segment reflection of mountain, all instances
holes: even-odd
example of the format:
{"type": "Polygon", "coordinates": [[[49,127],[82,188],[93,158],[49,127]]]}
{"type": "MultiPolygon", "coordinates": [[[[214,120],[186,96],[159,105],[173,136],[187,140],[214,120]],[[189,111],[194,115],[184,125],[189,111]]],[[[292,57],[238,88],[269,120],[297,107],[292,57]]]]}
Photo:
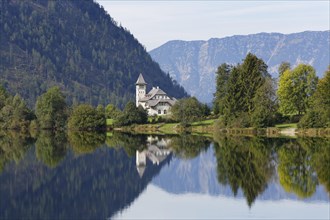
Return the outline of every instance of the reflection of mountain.
{"type": "MultiPolygon", "coordinates": [[[[217,174],[217,161],[216,161],[214,148],[210,147],[207,151],[202,152],[199,156],[189,160],[183,160],[173,157],[169,165],[164,167],[163,168],[158,176],[153,179],[152,183],[160,187],[170,193],[178,194],[187,193],[198,193],[207,194],[215,196],[222,195],[229,197],[233,197],[234,195],[229,185],[223,185],[219,184],[217,174]]],[[[268,185],[265,191],[259,195],[257,199],[266,200],[275,200],[286,199],[295,200],[299,198],[296,195],[285,192],[278,180],[277,175],[275,175],[268,184],[268,185]]],[[[303,201],[329,201],[329,198],[322,185],[318,185],[314,194],[309,198],[303,201]]],[[[242,192],[240,189],[236,197],[240,198],[244,197],[242,192]]]]}
{"type": "Polygon", "coordinates": [[[138,197],[155,175],[157,175],[164,164],[168,163],[171,156],[166,159],[158,166],[154,166],[151,162],[147,161],[147,167],[142,178],[140,178],[136,170],[135,157],[128,157],[123,149],[116,150],[102,147],[92,153],[77,157],[70,151],[56,168],[51,169],[37,161],[33,148],[30,150],[17,166],[13,165],[7,166],[1,174],[0,179],[1,184],[0,189],[0,219],[20,219],[24,218],[35,219],[104,219],[112,216],[117,212],[128,206],[138,197]]]}

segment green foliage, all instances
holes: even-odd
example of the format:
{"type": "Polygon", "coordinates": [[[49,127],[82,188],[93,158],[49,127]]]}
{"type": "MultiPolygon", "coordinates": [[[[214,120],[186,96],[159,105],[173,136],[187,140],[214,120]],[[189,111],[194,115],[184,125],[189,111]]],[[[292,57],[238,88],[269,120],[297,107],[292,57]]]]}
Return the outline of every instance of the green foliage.
{"type": "Polygon", "coordinates": [[[321,79],[318,82],[316,90],[314,94],[312,95],[310,103],[311,103],[309,108],[307,112],[301,119],[299,122],[298,127],[303,128],[313,128],[330,127],[330,72],[330,65],[325,73],[325,76],[321,79]]]}
{"type": "Polygon", "coordinates": [[[280,149],[278,153],[279,159],[278,171],[280,183],[287,192],[293,192],[297,195],[302,198],[306,198],[311,196],[315,192],[317,183],[317,179],[314,170],[311,165],[312,161],[310,156],[306,149],[302,148],[299,142],[294,141],[286,144],[280,149]]]}
{"type": "Polygon", "coordinates": [[[136,107],[135,103],[134,103],[131,101],[127,103],[122,113],[118,118],[118,119],[115,123],[120,126],[122,126],[134,124],[142,124],[147,123],[148,119],[148,116],[146,110],[144,110],[142,106],[136,107]]]}
{"type": "Polygon", "coordinates": [[[267,65],[253,54],[249,53],[244,60],[243,63],[235,66],[229,66],[226,64],[222,64],[218,69],[217,82],[214,103],[219,111],[220,115],[219,120],[217,123],[220,127],[248,127],[252,126],[259,127],[263,127],[271,125],[274,123],[276,108],[274,84],[267,71],[267,65]]]}
{"type": "Polygon", "coordinates": [[[28,130],[30,123],[35,117],[33,113],[28,108],[26,104],[22,98],[18,95],[16,95],[13,97],[7,93],[5,89],[2,87],[0,87],[0,128],[3,129],[26,130],[28,130]]]}
{"type": "Polygon", "coordinates": [[[89,132],[78,132],[70,130],[68,133],[68,139],[71,146],[76,154],[82,154],[91,153],[96,149],[101,146],[105,143],[105,137],[106,139],[105,133],[89,132]]]}
{"type": "Polygon", "coordinates": [[[65,98],[59,87],[52,87],[45,93],[38,97],[36,104],[36,115],[41,129],[48,129],[61,130],[65,128],[68,114],[67,105],[65,101],[65,98]]]}
{"type": "Polygon", "coordinates": [[[202,151],[206,151],[207,149],[210,145],[210,140],[205,137],[201,136],[185,135],[184,133],[183,135],[177,136],[173,136],[168,147],[170,147],[175,153],[178,156],[185,159],[190,159],[195,157],[199,155],[202,151]]]}
{"type": "Polygon", "coordinates": [[[291,66],[289,62],[282,62],[279,67],[278,69],[278,73],[280,77],[285,71],[290,70],[291,70],[291,66]]]}
{"type": "Polygon", "coordinates": [[[229,185],[236,196],[239,188],[241,188],[249,206],[251,206],[259,194],[260,194],[267,188],[267,184],[274,172],[274,167],[271,162],[273,160],[272,155],[272,148],[262,139],[237,137],[233,138],[220,136],[216,138],[215,149],[217,161],[217,170],[219,183],[229,185]]]}
{"type": "Polygon", "coordinates": [[[216,91],[214,94],[213,106],[213,110],[214,114],[224,114],[225,96],[226,98],[228,87],[227,89],[228,83],[228,81],[230,73],[232,67],[229,65],[225,63],[218,67],[216,74],[216,91]]]}
{"type": "Polygon", "coordinates": [[[74,130],[96,130],[103,129],[105,126],[106,121],[104,113],[104,109],[100,106],[96,109],[95,109],[90,105],[86,104],[82,104],[74,107],[69,119],[68,124],[68,128],[74,130]]]}
{"type": "Polygon", "coordinates": [[[9,1],[1,1],[1,10],[0,29],[1,37],[0,70],[1,74],[0,80],[11,93],[19,93],[28,102],[30,107],[34,105],[38,96],[54,85],[60,86],[65,93],[69,104],[86,103],[94,105],[101,104],[105,105],[111,100],[114,105],[123,107],[126,102],[134,98],[135,90],[135,84],[138,74],[142,72],[151,85],[158,85],[171,95],[180,98],[187,95],[183,88],[172,81],[171,77],[163,72],[157,63],[153,61],[145,49],[131,33],[116,23],[102,7],[94,1],[78,1],[64,0],[60,1],[48,0],[40,0],[9,1]]]}
{"type": "Polygon", "coordinates": [[[135,155],[136,155],[136,150],[141,151],[147,148],[146,142],[147,140],[147,136],[143,135],[136,135],[128,133],[118,132],[114,132],[114,134],[110,137],[106,137],[106,142],[107,146],[113,148],[118,149],[123,148],[128,156],[131,157],[135,155]]]}
{"type": "Polygon", "coordinates": [[[189,97],[191,98],[187,98],[179,100],[175,103],[171,109],[172,117],[175,121],[180,121],[183,125],[187,125],[202,118],[202,117],[207,115],[210,111],[209,111],[207,106],[202,104],[194,97],[189,97]]]}
{"type": "Polygon", "coordinates": [[[276,95],[274,89],[275,85],[273,80],[267,77],[263,85],[259,88],[258,89],[253,99],[254,107],[255,105],[254,110],[251,114],[251,125],[255,127],[265,127],[274,125],[277,119],[276,113],[277,111],[277,107],[274,100],[276,95]]]}
{"type": "Polygon", "coordinates": [[[120,116],[121,112],[121,111],[112,104],[108,104],[105,109],[105,114],[107,119],[116,119],[120,116]]]}
{"type": "Polygon", "coordinates": [[[314,68],[311,65],[301,64],[292,70],[286,70],[280,77],[277,94],[279,101],[279,109],[281,113],[286,114],[297,114],[301,115],[301,114],[305,113],[309,106],[310,105],[311,97],[315,91],[317,83],[317,79],[314,68]]]}
{"type": "Polygon", "coordinates": [[[330,140],[328,137],[327,139],[321,138],[301,138],[303,139],[299,139],[299,143],[305,148],[311,157],[311,162],[313,167],[316,172],[317,176],[319,182],[324,185],[327,191],[330,192],[330,168],[329,170],[330,164],[330,140]]]}
{"type": "Polygon", "coordinates": [[[65,156],[67,152],[67,141],[65,133],[61,132],[42,131],[39,135],[37,140],[35,144],[36,148],[36,155],[38,159],[48,166],[52,168],[56,167],[63,159],[65,156]]]}
{"type": "Polygon", "coordinates": [[[5,166],[11,162],[19,163],[21,159],[23,159],[27,151],[32,147],[33,143],[33,139],[29,138],[25,133],[10,132],[0,133],[0,173],[2,172],[5,166]]]}

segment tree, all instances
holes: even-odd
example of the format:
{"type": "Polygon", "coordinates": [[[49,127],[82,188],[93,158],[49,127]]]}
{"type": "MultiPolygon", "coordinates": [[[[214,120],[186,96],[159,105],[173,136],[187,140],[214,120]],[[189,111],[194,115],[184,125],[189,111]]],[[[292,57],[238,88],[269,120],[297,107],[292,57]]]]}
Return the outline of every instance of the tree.
{"type": "Polygon", "coordinates": [[[0,86],[0,109],[2,109],[6,104],[7,100],[9,96],[9,95],[5,89],[4,87],[0,86]]]}
{"type": "Polygon", "coordinates": [[[318,81],[317,87],[315,92],[312,96],[311,99],[311,103],[310,107],[305,115],[303,116],[298,124],[298,127],[306,128],[311,127],[311,128],[326,127],[330,127],[330,71],[330,65],[325,73],[324,77],[318,81]]]}
{"type": "Polygon", "coordinates": [[[205,110],[205,106],[198,101],[195,97],[192,97],[188,98],[182,99],[176,102],[171,109],[172,117],[175,120],[180,122],[184,125],[186,125],[199,119],[204,116],[205,110]]]}
{"type": "Polygon", "coordinates": [[[218,67],[216,74],[216,92],[214,93],[213,108],[214,114],[223,114],[224,112],[225,98],[227,94],[227,89],[228,81],[230,73],[232,67],[229,65],[225,63],[224,63],[218,67]]]}
{"type": "Polygon", "coordinates": [[[105,114],[107,119],[116,119],[120,116],[121,112],[121,111],[112,104],[108,104],[105,109],[105,114]]]}
{"type": "Polygon", "coordinates": [[[215,100],[219,105],[218,109],[220,113],[219,122],[226,127],[232,127],[265,126],[270,124],[267,118],[274,107],[275,100],[274,95],[274,86],[271,82],[271,78],[267,70],[267,66],[263,60],[250,53],[249,53],[243,61],[243,63],[229,68],[229,66],[224,64],[219,67],[217,82],[217,90],[215,94],[215,100]]]}
{"type": "Polygon", "coordinates": [[[148,118],[148,116],[146,110],[144,110],[142,106],[136,107],[135,103],[134,103],[131,101],[127,103],[124,109],[122,114],[119,116],[117,122],[116,120],[116,124],[120,126],[124,125],[137,124],[142,124],[147,122],[148,118]]]}
{"type": "Polygon", "coordinates": [[[69,129],[74,130],[96,130],[103,129],[105,126],[105,118],[104,111],[99,109],[101,109],[102,108],[94,109],[91,105],[87,104],[82,104],[75,107],[74,108],[68,122],[68,125],[69,129]]]}
{"type": "Polygon", "coordinates": [[[276,98],[276,93],[274,87],[274,82],[271,78],[267,78],[265,82],[257,91],[253,99],[254,106],[255,106],[254,110],[251,115],[251,125],[255,127],[263,127],[272,126],[275,122],[275,116],[277,111],[276,98]]]}
{"type": "Polygon", "coordinates": [[[67,105],[65,101],[65,97],[61,91],[59,87],[56,86],[51,88],[45,93],[38,97],[36,104],[36,115],[41,129],[54,129],[56,130],[64,128],[66,124],[68,116],[68,112],[67,105]]]}
{"type": "Polygon", "coordinates": [[[309,106],[310,102],[310,98],[315,91],[318,79],[312,66],[304,64],[301,64],[292,70],[286,70],[280,77],[277,94],[279,101],[279,109],[281,113],[286,114],[296,114],[300,115],[306,112],[309,106]]]}
{"type": "Polygon", "coordinates": [[[262,59],[260,59],[253,54],[249,53],[244,60],[239,69],[240,71],[238,85],[241,90],[241,104],[242,102],[241,110],[245,112],[249,112],[249,113],[253,111],[255,107],[253,99],[258,89],[264,84],[266,77],[270,77],[267,71],[267,66],[262,59]]]}
{"type": "Polygon", "coordinates": [[[278,73],[280,77],[286,70],[290,70],[291,68],[291,66],[289,62],[282,62],[279,67],[278,69],[278,73]]]}
{"type": "Polygon", "coordinates": [[[30,123],[34,118],[35,117],[31,110],[28,108],[24,100],[17,94],[13,97],[8,94],[3,88],[0,88],[0,128],[4,129],[25,130],[29,128],[30,123]]]}

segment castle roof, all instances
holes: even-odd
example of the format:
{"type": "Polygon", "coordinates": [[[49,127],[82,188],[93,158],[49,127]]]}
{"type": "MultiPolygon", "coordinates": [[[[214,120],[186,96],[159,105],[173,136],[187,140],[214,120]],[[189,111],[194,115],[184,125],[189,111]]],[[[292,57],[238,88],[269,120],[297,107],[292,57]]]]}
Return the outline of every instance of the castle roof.
{"type": "Polygon", "coordinates": [[[155,99],[153,100],[148,100],[147,103],[148,106],[153,107],[157,105],[158,103],[162,102],[169,103],[171,107],[172,106],[175,104],[176,100],[174,99],[155,99]]]}
{"type": "Polygon", "coordinates": [[[147,84],[144,79],[142,74],[140,72],[140,74],[136,82],[136,85],[146,85],[147,84]]]}

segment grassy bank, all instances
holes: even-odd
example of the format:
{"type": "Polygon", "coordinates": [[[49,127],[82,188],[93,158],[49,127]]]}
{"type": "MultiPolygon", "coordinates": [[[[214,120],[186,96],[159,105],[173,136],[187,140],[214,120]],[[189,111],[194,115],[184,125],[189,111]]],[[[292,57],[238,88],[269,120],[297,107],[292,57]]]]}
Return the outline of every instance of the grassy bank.
{"type": "MultiPolygon", "coordinates": [[[[145,134],[179,134],[185,132],[200,135],[212,137],[215,132],[226,135],[260,136],[275,137],[279,137],[283,136],[287,137],[306,136],[314,137],[323,136],[330,136],[330,129],[298,129],[296,123],[279,124],[274,127],[262,128],[226,128],[220,129],[215,127],[215,119],[204,120],[195,122],[188,126],[184,127],[179,123],[163,123],[135,125],[127,126],[119,128],[115,128],[115,130],[119,130],[127,132],[131,132],[145,134]]],[[[113,121],[107,121],[107,125],[109,124],[113,125],[113,121]]]]}

